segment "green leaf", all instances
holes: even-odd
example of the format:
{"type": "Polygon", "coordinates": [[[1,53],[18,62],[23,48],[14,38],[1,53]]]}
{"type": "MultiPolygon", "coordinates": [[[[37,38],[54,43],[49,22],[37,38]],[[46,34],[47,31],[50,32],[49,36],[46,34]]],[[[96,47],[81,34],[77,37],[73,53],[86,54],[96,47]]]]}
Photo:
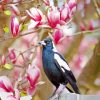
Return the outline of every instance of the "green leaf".
{"type": "Polygon", "coordinates": [[[27,95],[28,94],[24,91],[21,91],[20,96],[22,97],[27,95]]]}
{"type": "Polygon", "coordinates": [[[25,24],[21,26],[21,31],[28,29],[27,28],[27,26],[25,24]]]}
{"type": "Polygon", "coordinates": [[[6,63],[3,67],[8,70],[10,70],[14,67],[12,65],[7,63],[7,65],[6,63]]]}
{"type": "Polygon", "coordinates": [[[5,14],[8,16],[12,15],[11,14],[11,11],[9,10],[5,10],[4,13],[5,14]]]}
{"type": "Polygon", "coordinates": [[[5,26],[3,29],[5,33],[9,33],[10,30],[9,30],[8,26],[5,26]]]}

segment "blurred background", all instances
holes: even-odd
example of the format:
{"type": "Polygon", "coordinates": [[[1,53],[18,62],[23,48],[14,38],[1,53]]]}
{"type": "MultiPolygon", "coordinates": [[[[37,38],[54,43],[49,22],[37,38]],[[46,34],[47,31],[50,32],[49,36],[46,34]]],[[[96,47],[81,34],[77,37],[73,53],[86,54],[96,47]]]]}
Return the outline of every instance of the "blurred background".
{"type": "MultiPolygon", "coordinates": [[[[6,62],[8,62],[14,67],[12,68],[7,68],[9,67],[2,68],[2,64],[1,63],[0,70],[0,76],[5,75],[9,77],[12,81],[13,85],[16,79],[17,80],[19,76],[19,73],[23,72],[22,73],[21,75],[25,75],[25,72],[24,72],[27,68],[27,64],[24,62],[30,61],[30,58],[32,58],[32,64],[38,65],[37,66],[40,70],[41,74],[38,80],[38,81],[42,81],[45,82],[44,84],[37,86],[34,93],[33,94],[33,100],[47,100],[47,98],[51,95],[54,90],[53,86],[47,78],[43,70],[42,65],[42,53],[41,55],[42,48],[40,47],[35,48],[34,46],[38,41],[42,40],[47,37],[49,32],[51,32],[55,42],[57,49],[66,59],[66,60],[69,64],[77,80],[78,84],[78,86],[82,94],[91,94],[100,95],[100,0],[77,0],[76,3],[77,4],[76,9],[71,20],[71,23],[60,27],[63,31],[64,35],[62,37],[60,33],[57,38],[57,33],[53,30],[56,30],[45,25],[41,25],[37,27],[35,24],[35,28],[30,19],[31,18],[27,16],[26,10],[28,10],[33,7],[36,7],[42,11],[45,16],[47,15],[47,11],[52,5],[56,6],[60,8],[67,2],[71,0],[2,0],[0,2],[0,58],[2,62],[2,55],[8,56],[9,50],[14,49],[15,55],[16,53],[16,58],[17,60],[15,64],[12,64],[12,63],[8,58],[6,62]],[[10,28],[10,24],[12,15],[17,16],[21,25],[20,34],[18,37],[12,36],[12,34],[10,28]],[[49,1],[50,5],[45,3],[49,3],[47,2],[49,1]],[[20,69],[20,66],[24,66],[22,67],[20,69]],[[13,7],[16,6],[15,8],[13,7]],[[28,35],[26,34],[29,33],[28,35]],[[23,53],[22,55],[20,54],[23,53]],[[24,54],[24,59],[23,57],[24,54]]],[[[45,17],[43,17],[44,21],[45,17]]],[[[46,23],[46,21],[43,22],[46,23]]]]}

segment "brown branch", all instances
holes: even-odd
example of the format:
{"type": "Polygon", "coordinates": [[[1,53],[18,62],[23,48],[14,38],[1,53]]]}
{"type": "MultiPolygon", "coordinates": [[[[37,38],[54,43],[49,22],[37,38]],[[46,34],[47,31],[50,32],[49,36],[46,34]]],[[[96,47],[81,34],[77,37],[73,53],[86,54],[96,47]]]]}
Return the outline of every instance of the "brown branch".
{"type": "Polygon", "coordinates": [[[40,30],[40,28],[39,28],[35,30],[31,29],[26,31],[21,32],[19,36],[15,37],[11,37],[5,38],[2,40],[0,42],[4,42],[12,39],[17,39],[24,36],[31,34],[40,30]]]}
{"type": "Polygon", "coordinates": [[[100,20],[100,10],[96,0],[93,0],[94,6],[98,15],[98,16],[100,20]]]}
{"type": "Polygon", "coordinates": [[[33,2],[35,0],[27,0],[29,1],[23,0],[25,1],[19,0],[21,1],[12,2],[4,3],[2,2],[3,5],[7,5],[14,4],[21,4],[33,2]]]}

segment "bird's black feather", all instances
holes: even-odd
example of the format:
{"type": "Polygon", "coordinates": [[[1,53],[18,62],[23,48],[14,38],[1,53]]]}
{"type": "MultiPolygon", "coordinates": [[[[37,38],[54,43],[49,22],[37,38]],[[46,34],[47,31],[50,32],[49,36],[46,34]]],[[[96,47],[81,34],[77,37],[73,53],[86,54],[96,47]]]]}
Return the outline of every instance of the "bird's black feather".
{"type": "MultiPolygon", "coordinates": [[[[73,71],[67,71],[66,68],[65,70],[63,66],[61,66],[65,71],[67,73],[63,73],[67,75],[65,76],[69,75],[71,79],[75,82],[76,82],[76,80],[72,72],[73,71]]],[[[53,52],[60,56],[61,60],[62,59],[68,64],[62,55],[56,52],[53,52]]],[[[59,64],[58,65],[56,60],[55,59],[55,63],[60,70],[61,70],[59,64]]],[[[60,63],[60,62],[59,61],[59,63],[60,63]]]]}

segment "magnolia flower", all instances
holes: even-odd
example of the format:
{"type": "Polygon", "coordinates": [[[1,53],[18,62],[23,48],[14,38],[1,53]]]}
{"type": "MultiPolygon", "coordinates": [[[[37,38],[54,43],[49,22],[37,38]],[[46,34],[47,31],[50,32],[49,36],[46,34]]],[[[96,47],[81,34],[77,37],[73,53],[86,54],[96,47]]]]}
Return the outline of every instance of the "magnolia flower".
{"type": "Polygon", "coordinates": [[[29,65],[28,69],[27,70],[27,78],[30,84],[30,86],[28,90],[27,89],[28,94],[31,94],[29,95],[33,94],[36,88],[36,84],[38,80],[38,79],[40,76],[40,72],[39,68],[35,67],[29,65]]]}
{"type": "Polygon", "coordinates": [[[18,90],[16,88],[13,95],[12,93],[10,96],[10,94],[5,98],[8,100],[20,100],[20,94],[18,90]]]}
{"type": "Polygon", "coordinates": [[[85,31],[86,30],[86,26],[82,23],[80,23],[80,29],[81,31],[85,31]]]}
{"type": "Polygon", "coordinates": [[[47,17],[48,23],[51,28],[56,28],[57,24],[61,23],[60,22],[60,12],[56,9],[54,10],[49,11],[47,17]]]}
{"type": "Polygon", "coordinates": [[[14,37],[18,36],[19,32],[20,26],[18,19],[16,17],[12,16],[11,19],[11,21],[10,26],[13,37],[14,37]]]}
{"type": "Polygon", "coordinates": [[[63,36],[63,31],[59,29],[55,30],[55,31],[53,34],[54,42],[56,45],[63,36]]]}
{"type": "Polygon", "coordinates": [[[6,92],[0,92],[0,96],[1,100],[32,100],[32,96],[31,95],[27,95],[22,97],[20,97],[20,94],[18,90],[16,88],[14,92],[16,93],[6,92]]]}
{"type": "Polygon", "coordinates": [[[72,12],[76,10],[76,4],[77,6],[76,1],[77,0],[69,0],[68,5],[68,6],[70,10],[71,12],[72,10],[72,12]]]}
{"type": "MultiPolygon", "coordinates": [[[[64,7],[60,12],[60,20],[66,22],[69,18],[69,11],[67,7],[64,7]]],[[[61,23],[62,23],[62,22],[61,21],[61,23]]]]}
{"type": "Polygon", "coordinates": [[[90,20],[89,23],[88,30],[94,30],[93,20],[90,20]]]}
{"type": "Polygon", "coordinates": [[[1,76],[0,79],[0,92],[12,92],[13,94],[14,90],[13,87],[9,79],[10,78],[8,78],[5,76],[1,76]]]}
{"type": "Polygon", "coordinates": [[[74,11],[75,13],[76,9],[76,4],[77,6],[76,1],[77,0],[69,0],[69,2],[65,4],[65,7],[67,7],[69,11],[69,18],[71,18],[73,14],[74,11]]]}
{"type": "Polygon", "coordinates": [[[10,5],[12,12],[16,15],[20,15],[20,12],[18,8],[16,8],[18,7],[14,5],[10,5]]]}
{"type": "Polygon", "coordinates": [[[42,19],[43,14],[42,13],[38,8],[31,8],[30,10],[26,10],[26,12],[28,15],[32,20],[40,22],[42,19]]]}
{"type": "Polygon", "coordinates": [[[12,50],[9,50],[9,56],[8,54],[9,58],[13,64],[16,63],[16,55],[14,51],[14,49],[10,49],[12,50]]]}
{"type": "Polygon", "coordinates": [[[20,97],[20,93],[18,89],[14,89],[12,84],[8,77],[4,76],[1,76],[0,79],[0,98],[3,100],[30,100],[33,98],[29,95],[27,95],[23,97],[20,97]]]}

